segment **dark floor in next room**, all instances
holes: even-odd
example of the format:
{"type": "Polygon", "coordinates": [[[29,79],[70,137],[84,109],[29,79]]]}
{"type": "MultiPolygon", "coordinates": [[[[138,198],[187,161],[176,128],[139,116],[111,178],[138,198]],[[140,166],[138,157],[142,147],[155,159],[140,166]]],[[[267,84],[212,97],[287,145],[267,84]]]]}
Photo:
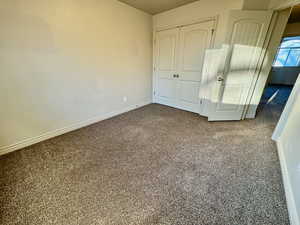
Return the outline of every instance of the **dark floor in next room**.
{"type": "Polygon", "coordinates": [[[261,104],[257,119],[238,122],[220,122],[208,123],[207,119],[191,113],[160,105],[153,104],[93,125],[0,157],[0,224],[7,225],[17,224],[36,225],[123,225],[263,225],[289,225],[288,216],[276,146],[270,138],[283,106],[272,102],[261,104]]]}

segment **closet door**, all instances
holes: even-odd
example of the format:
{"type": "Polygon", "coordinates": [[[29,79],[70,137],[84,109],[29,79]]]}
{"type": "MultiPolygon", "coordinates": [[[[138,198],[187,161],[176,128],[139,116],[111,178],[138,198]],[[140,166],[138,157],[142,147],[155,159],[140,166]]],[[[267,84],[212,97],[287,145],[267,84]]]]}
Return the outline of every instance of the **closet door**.
{"type": "Polygon", "coordinates": [[[179,28],[169,30],[157,32],[156,37],[156,89],[155,98],[157,103],[168,105],[173,107],[177,107],[177,100],[176,102],[177,96],[176,84],[177,62],[177,50],[178,46],[179,28]]]}
{"type": "Polygon", "coordinates": [[[177,84],[177,102],[178,108],[197,113],[199,113],[200,109],[200,102],[199,93],[203,64],[204,62],[205,50],[210,47],[213,33],[214,21],[210,21],[197,24],[187,26],[180,28],[180,36],[178,69],[177,84]]]}

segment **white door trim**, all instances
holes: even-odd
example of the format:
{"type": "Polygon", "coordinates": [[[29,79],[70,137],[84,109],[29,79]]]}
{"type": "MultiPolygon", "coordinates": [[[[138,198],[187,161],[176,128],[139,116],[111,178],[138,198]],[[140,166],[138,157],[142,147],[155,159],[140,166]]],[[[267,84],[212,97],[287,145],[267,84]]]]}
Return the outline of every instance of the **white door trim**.
{"type": "Polygon", "coordinates": [[[188,20],[183,22],[171,24],[171,25],[156,27],[155,26],[153,32],[155,33],[161,31],[171,29],[178,27],[182,27],[191,25],[206,22],[211,21],[215,21],[215,29],[217,28],[217,24],[219,20],[219,15],[215,15],[217,16],[209,17],[200,18],[193,20],[188,20]]]}
{"type": "Polygon", "coordinates": [[[281,39],[284,31],[285,26],[286,26],[290,11],[288,11],[289,8],[286,9],[277,11],[276,10],[273,16],[270,28],[268,32],[268,37],[264,47],[265,53],[262,62],[261,66],[258,72],[257,77],[250,95],[247,108],[245,110],[245,118],[254,119],[256,115],[256,112],[268,79],[269,78],[269,74],[272,68],[273,62],[277,53],[277,48],[280,44],[281,39]],[[279,26],[283,26],[284,23],[284,28],[279,26]]]}
{"type": "Polygon", "coordinates": [[[272,139],[275,141],[279,141],[279,140],[288,121],[288,119],[294,106],[298,95],[299,95],[300,91],[300,74],[294,86],[291,94],[286,105],[278,122],[275,130],[273,134],[272,139]]]}
{"type": "Polygon", "coordinates": [[[254,95],[257,83],[259,79],[261,72],[263,69],[264,64],[266,57],[270,57],[267,53],[267,49],[270,42],[270,40],[272,36],[272,31],[274,30],[276,23],[278,15],[277,12],[274,12],[272,16],[271,22],[269,28],[263,47],[263,51],[260,57],[259,61],[257,65],[256,71],[252,82],[250,88],[247,98],[246,103],[242,117],[242,119],[248,118],[248,110],[250,109],[251,105],[251,101],[254,95]]]}
{"type": "Polygon", "coordinates": [[[280,163],[283,181],[284,185],[285,195],[286,198],[289,215],[291,225],[300,225],[300,218],[298,214],[297,208],[294,195],[293,193],[293,189],[291,183],[290,176],[285,155],[285,153],[286,149],[284,149],[282,143],[278,140],[276,144],[277,146],[278,154],[280,163]]]}

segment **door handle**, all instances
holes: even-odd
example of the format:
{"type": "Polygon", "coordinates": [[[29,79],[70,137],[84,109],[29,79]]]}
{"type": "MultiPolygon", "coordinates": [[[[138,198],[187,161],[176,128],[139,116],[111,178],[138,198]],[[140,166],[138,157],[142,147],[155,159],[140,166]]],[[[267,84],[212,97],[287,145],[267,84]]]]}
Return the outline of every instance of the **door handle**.
{"type": "Polygon", "coordinates": [[[219,82],[223,82],[224,80],[224,78],[220,76],[218,76],[217,81],[219,82]]]}

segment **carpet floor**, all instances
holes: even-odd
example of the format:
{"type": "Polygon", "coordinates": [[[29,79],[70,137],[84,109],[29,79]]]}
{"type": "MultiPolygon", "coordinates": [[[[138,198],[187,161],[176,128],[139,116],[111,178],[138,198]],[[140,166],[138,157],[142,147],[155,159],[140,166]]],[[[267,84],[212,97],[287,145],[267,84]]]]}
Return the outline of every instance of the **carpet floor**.
{"type": "Polygon", "coordinates": [[[282,107],[275,104],[261,104],[257,119],[238,122],[219,122],[209,123],[206,119],[195,114],[156,104],[152,104],[124,114],[0,157],[0,224],[7,225],[23,224],[28,225],[151,225],[285,225],[289,224],[278,156],[275,144],[270,139],[282,107]]]}

